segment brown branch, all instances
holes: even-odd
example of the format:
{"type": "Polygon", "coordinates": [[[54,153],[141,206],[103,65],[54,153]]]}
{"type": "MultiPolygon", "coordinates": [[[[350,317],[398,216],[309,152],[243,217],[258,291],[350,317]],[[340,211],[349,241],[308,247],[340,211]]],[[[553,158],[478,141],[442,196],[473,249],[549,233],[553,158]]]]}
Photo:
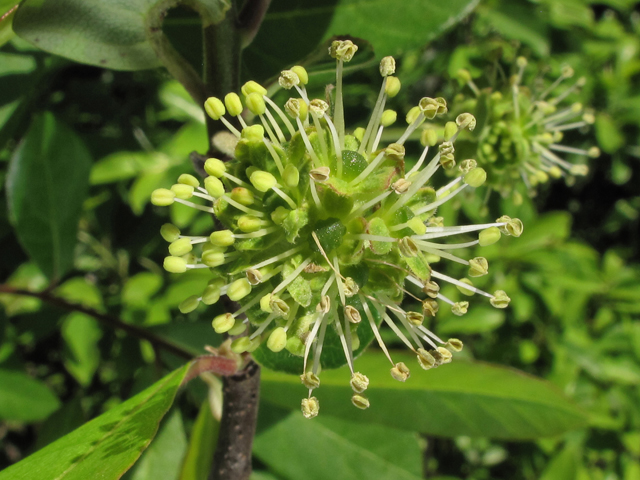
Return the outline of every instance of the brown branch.
{"type": "Polygon", "coordinates": [[[171,342],[156,335],[143,328],[130,324],[124,322],[118,318],[78,304],[73,303],[54,295],[47,291],[41,292],[36,292],[24,289],[17,288],[4,284],[0,284],[0,293],[28,296],[37,298],[49,304],[63,309],[69,311],[82,313],[92,317],[104,324],[110,327],[121,330],[137,338],[143,339],[168,352],[185,359],[190,360],[195,356],[192,353],[171,342]]]}
{"type": "Polygon", "coordinates": [[[223,407],[217,447],[215,452],[209,480],[247,480],[251,473],[251,450],[256,427],[259,395],[260,367],[251,360],[242,371],[235,375],[223,377],[223,407]]]}

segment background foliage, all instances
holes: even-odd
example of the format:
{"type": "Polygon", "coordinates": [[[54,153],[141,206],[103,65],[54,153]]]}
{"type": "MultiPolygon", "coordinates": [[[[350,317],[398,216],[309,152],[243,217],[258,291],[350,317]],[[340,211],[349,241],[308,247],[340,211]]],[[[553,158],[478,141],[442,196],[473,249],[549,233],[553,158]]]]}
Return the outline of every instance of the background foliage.
{"type": "MultiPolygon", "coordinates": [[[[298,411],[302,389],[297,378],[264,370],[258,434],[254,446],[255,480],[283,479],[374,478],[629,480],[640,478],[640,251],[638,247],[640,128],[640,12],[634,1],[540,0],[533,2],[451,0],[445,3],[419,0],[391,1],[322,0],[309,9],[302,1],[275,0],[254,43],[243,53],[243,76],[269,84],[280,70],[306,57],[315,82],[330,81],[314,58],[317,46],[332,35],[348,33],[371,43],[349,80],[347,114],[361,123],[375,101],[378,81],[376,59],[395,54],[404,88],[395,105],[401,118],[422,95],[453,97],[461,91],[454,74],[465,67],[478,79],[496,62],[506,69],[522,54],[543,74],[568,64],[589,80],[579,100],[596,109],[596,122],[585,143],[597,143],[604,155],[592,162],[590,174],[571,187],[553,182],[517,209],[492,196],[489,209],[520,216],[526,225],[523,236],[482,250],[492,266],[492,281],[509,292],[513,303],[505,312],[476,305],[465,317],[453,317],[442,310],[432,326],[437,333],[465,341],[465,359],[431,372],[415,372],[406,386],[391,382],[381,353],[372,349],[360,359],[372,381],[370,410],[353,412],[343,370],[323,372],[322,415],[310,423],[298,411]]],[[[150,207],[149,194],[191,168],[189,153],[209,148],[203,114],[181,85],[159,66],[140,19],[150,17],[156,2],[27,1],[15,12],[16,1],[0,0],[0,173],[1,177],[0,240],[0,465],[0,479],[29,478],[39,471],[71,479],[110,464],[110,478],[120,478],[153,438],[164,415],[158,434],[126,479],[205,479],[218,429],[215,404],[220,381],[210,375],[191,382],[173,402],[185,374],[184,361],[223,341],[209,327],[217,307],[182,315],[177,304],[208,281],[198,270],[174,277],[160,269],[165,247],[157,231],[166,220],[195,232],[210,230],[213,221],[174,204],[168,213],[150,207]],[[15,289],[31,291],[35,296],[8,294],[15,289]]],[[[201,70],[200,18],[180,7],[166,17],[164,31],[197,71],[201,70]]],[[[464,199],[444,216],[481,220],[476,199],[464,199]]],[[[215,22],[230,5],[223,1],[199,1],[206,21],[215,22]]]]}

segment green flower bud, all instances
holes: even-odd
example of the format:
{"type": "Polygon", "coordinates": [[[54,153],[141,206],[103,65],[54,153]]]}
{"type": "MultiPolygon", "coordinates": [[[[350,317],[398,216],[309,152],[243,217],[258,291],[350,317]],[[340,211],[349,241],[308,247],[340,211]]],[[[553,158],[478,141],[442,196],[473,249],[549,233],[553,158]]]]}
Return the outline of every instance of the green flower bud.
{"type": "Polygon", "coordinates": [[[271,297],[272,295],[270,293],[265,295],[260,299],[260,306],[261,310],[267,313],[273,313],[272,309],[271,308],[271,297]]]}
{"type": "Polygon", "coordinates": [[[170,255],[178,257],[182,256],[192,251],[193,246],[192,245],[189,238],[181,238],[169,244],[169,251],[170,255]]]}
{"type": "Polygon", "coordinates": [[[293,72],[298,76],[300,84],[304,85],[308,84],[309,79],[308,74],[305,68],[301,66],[295,66],[291,68],[292,73],[293,72]]]}
{"type": "Polygon", "coordinates": [[[449,338],[446,344],[449,348],[450,348],[456,352],[460,352],[463,348],[463,342],[458,339],[454,338],[449,338]]]}
{"type": "Polygon", "coordinates": [[[496,227],[490,227],[481,231],[479,235],[479,244],[482,246],[486,246],[491,245],[495,243],[500,240],[501,235],[500,230],[496,227]]]}
{"type": "Polygon", "coordinates": [[[498,290],[494,293],[494,297],[490,299],[490,304],[496,308],[506,308],[509,304],[511,299],[507,295],[503,290],[498,290]]]}
{"type": "Polygon", "coordinates": [[[267,348],[272,351],[277,353],[281,351],[285,348],[287,341],[287,334],[283,327],[278,327],[271,333],[267,341],[267,348]]]}
{"type": "Polygon", "coordinates": [[[254,201],[254,197],[253,193],[249,190],[243,187],[235,187],[231,192],[230,198],[241,204],[246,206],[251,205],[254,201]]]}
{"type": "Polygon", "coordinates": [[[208,175],[219,178],[223,176],[226,171],[226,167],[224,163],[220,160],[216,158],[209,158],[205,161],[204,168],[208,175]]]}
{"type": "Polygon", "coordinates": [[[229,299],[233,301],[237,301],[243,298],[251,292],[251,285],[246,278],[242,278],[235,281],[230,284],[227,290],[227,295],[229,299]]]}
{"type": "Polygon", "coordinates": [[[266,192],[272,188],[277,185],[277,181],[275,177],[271,174],[265,171],[258,170],[254,172],[250,175],[250,182],[258,191],[262,192],[266,192]]]}
{"type": "Polygon", "coordinates": [[[205,188],[210,196],[216,199],[224,195],[225,191],[223,183],[219,179],[214,176],[209,176],[204,179],[204,184],[205,188]]]}
{"type": "Polygon", "coordinates": [[[458,127],[455,122],[448,122],[445,124],[444,133],[444,137],[445,141],[450,141],[450,140],[458,131],[458,127]]]}
{"type": "Polygon", "coordinates": [[[319,400],[315,397],[308,398],[302,399],[301,406],[302,413],[305,418],[309,419],[313,418],[317,416],[319,411],[319,400]]]}
{"type": "Polygon", "coordinates": [[[358,394],[354,394],[351,399],[353,405],[358,408],[363,410],[369,408],[370,404],[369,400],[365,397],[362,396],[358,394]]]}
{"type": "Polygon", "coordinates": [[[240,337],[233,340],[230,347],[233,352],[237,354],[241,354],[250,351],[252,347],[252,341],[246,336],[240,337]]]}
{"type": "Polygon", "coordinates": [[[230,115],[235,117],[240,115],[242,113],[243,109],[242,103],[239,96],[235,93],[232,92],[227,94],[224,99],[226,108],[229,114],[230,115]]]}
{"type": "Polygon", "coordinates": [[[187,200],[193,196],[194,188],[193,186],[182,184],[175,184],[170,188],[174,193],[176,198],[187,200]]]}
{"type": "Polygon", "coordinates": [[[278,80],[280,86],[285,89],[288,90],[300,84],[300,79],[298,75],[294,71],[290,70],[283,70],[278,80]]]}
{"type": "Polygon", "coordinates": [[[588,156],[592,158],[597,158],[599,157],[601,153],[599,148],[594,146],[588,149],[588,156]]]}
{"type": "Polygon", "coordinates": [[[412,124],[417,120],[421,113],[421,109],[417,106],[413,106],[408,112],[405,118],[407,124],[411,125],[412,124]]]}
{"type": "Polygon", "coordinates": [[[164,258],[163,266],[165,270],[171,273],[184,273],[187,269],[187,261],[180,257],[169,256],[164,258]]]}
{"type": "Polygon", "coordinates": [[[213,245],[221,247],[226,247],[234,244],[235,240],[233,233],[229,230],[218,230],[220,231],[215,231],[210,234],[210,241],[213,245]]]}
{"type": "Polygon", "coordinates": [[[265,113],[266,109],[266,104],[263,96],[257,93],[251,93],[245,98],[245,102],[249,110],[255,115],[261,115],[265,113]]]}
{"type": "Polygon", "coordinates": [[[562,177],[562,171],[559,167],[554,165],[555,166],[550,167],[548,171],[548,174],[553,178],[558,179],[562,177]]]}
{"type": "Polygon", "coordinates": [[[198,297],[194,295],[189,297],[183,301],[179,305],[179,309],[181,313],[186,314],[191,312],[195,310],[198,306],[200,301],[198,297]]]}
{"type": "Polygon", "coordinates": [[[399,92],[401,88],[401,82],[398,77],[391,76],[386,77],[385,92],[388,98],[392,98],[396,96],[399,92]]]}
{"type": "Polygon", "coordinates": [[[485,257],[477,257],[469,260],[469,276],[474,277],[479,277],[488,274],[488,263],[485,257]]]}
{"type": "Polygon", "coordinates": [[[180,235],[180,231],[177,227],[172,224],[167,223],[161,226],[160,231],[161,235],[165,241],[169,242],[173,242],[178,239],[180,235]]]}
{"type": "Polygon", "coordinates": [[[396,69],[396,65],[395,60],[392,56],[387,56],[381,60],[379,68],[381,76],[386,77],[394,74],[396,69]]]}
{"type": "Polygon", "coordinates": [[[237,224],[238,228],[245,233],[249,233],[254,232],[260,229],[264,225],[262,220],[258,217],[251,215],[243,215],[237,219],[237,224]]]}
{"type": "Polygon", "coordinates": [[[471,81],[471,76],[468,70],[464,69],[459,69],[457,72],[456,76],[460,81],[464,83],[469,83],[467,82],[471,81]]]}
{"type": "Polygon", "coordinates": [[[359,394],[364,392],[368,388],[369,382],[369,378],[360,372],[356,372],[352,374],[350,382],[351,387],[354,392],[359,394]]]}
{"type": "Polygon", "coordinates": [[[285,167],[282,175],[282,179],[285,186],[289,188],[294,188],[298,186],[299,182],[299,171],[294,165],[290,164],[285,167]]]}
{"type": "Polygon", "coordinates": [[[306,388],[310,389],[314,389],[320,387],[320,381],[319,377],[315,374],[311,372],[307,372],[300,376],[301,382],[306,388]]]}
{"type": "Polygon", "coordinates": [[[204,290],[202,296],[202,302],[206,305],[212,305],[216,303],[219,299],[221,295],[221,286],[225,285],[222,281],[222,285],[218,284],[213,284],[207,285],[204,290]]]}
{"type": "Polygon", "coordinates": [[[236,321],[233,327],[227,332],[230,336],[234,336],[239,335],[244,332],[247,328],[247,324],[241,321],[236,321]]]}
{"type": "Polygon", "coordinates": [[[282,224],[288,216],[291,211],[285,207],[279,206],[271,213],[271,218],[273,222],[277,225],[282,225],[282,224]]]}
{"type": "Polygon", "coordinates": [[[168,206],[175,202],[174,201],[176,194],[171,190],[163,188],[153,190],[151,197],[151,203],[157,206],[168,206]]]}
{"type": "Polygon", "coordinates": [[[221,100],[215,97],[209,97],[205,102],[204,107],[207,114],[214,120],[219,120],[226,112],[225,107],[221,100]]]}
{"type": "Polygon", "coordinates": [[[178,178],[178,183],[181,184],[188,185],[192,187],[197,188],[200,184],[200,183],[197,178],[192,175],[188,174],[181,174],[178,178]]]}
{"type": "Polygon", "coordinates": [[[209,267],[214,268],[221,265],[225,263],[225,258],[224,253],[213,250],[208,250],[204,252],[203,251],[201,260],[203,264],[207,265],[209,267]]]}
{"type": "Polygon", "coordinates": [[[395,123],[397,119],[397,114],[398,113],[393,110],[386,110],[382,113],[380,122],[383,127],[388,127],[395,123]]]}
{"type": "Polygon", "coordinates": [[[216,333],[220,334],[228,332],[233,327],[235,323],[235,319],[232,314],[226,313],[217,316],[212,320],[212,326],[216,333]]]}
{"type": "Polygon", "coordinates": [[[461,301],[463,302],[456,302],[452,307],[452,312],[454,315],[461,316],[467,313],[469,304],[469,302],[465,301],[461,301]]]}
{"type": "Polygon", "coordinates": [[[257,124],[255,125],[244,127],[241,133],[242,138],[246,139],[250,142],[262,142],[264,138],[264,126],[257,124]]]}
{"type": "Polygon", "coordinates": [[[419,217],[414,217],[408,221],[407,224],[412,231],[417,235],[421,235],[425,234],[426,230],[426,226],[422,220],[421,221],[419,217]]]}
{"type": "Polygon", "coordinates": [[[241,91],[244,96],[248,96],[252,93],[256,93],[262,96],[267,95],[267,90],[262,86],[256,82],[251,80],[247,82],[242,86],[241,91]]]}
{"type": "Polygon", "coordinates": [[[468,185],[474,188],[478,188],[485,183],[487,176],[486,171],[480,167],[476,167],[471,170],[465,174],[463,181],[468,185]]]}
{"type": "Polygon", "coordinates": [[[305,346],[303,342],[296,336],[292,336],[287,339],[287,343],[286,347],[285,347],[287,351],[296,356],[301,357],[304,355],[305,350],[305,346]]]}
{"type": "Polygon", "coordinates": [[[391,368],[390,372],[392,377],[393,378],[398,381],[405,382],[410,376],[410,371],[406,365],[402,362],[397,362],[395,366],[391,368]]]}
{"type": "Polygon", "coordinates": [[[351,60],[358,49],[358,46],[354,44],[351,40],[334,40],[329,48],[329,53],[331,57],[345,62],[349,62],[351,60]]]}
{"type": "MultiPolygon", "coordinates": [[[[420,142],[423,147],[430,146],[436,146],[438,139],[438,135],[436,131],[432,129],[424,129],[421,134],[420,142]]],[[[418,108],[417,106],[413,108],[418,108]]]]}

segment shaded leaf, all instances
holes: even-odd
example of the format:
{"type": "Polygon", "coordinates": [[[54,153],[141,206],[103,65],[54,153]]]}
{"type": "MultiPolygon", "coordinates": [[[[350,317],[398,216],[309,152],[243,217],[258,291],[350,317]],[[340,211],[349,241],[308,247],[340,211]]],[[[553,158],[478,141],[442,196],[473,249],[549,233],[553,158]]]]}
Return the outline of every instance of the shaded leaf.
{"type": "Polygon", "coordinates": [[[50,112],[36,118],[24,139],[12,157],[7,179],[7,192],[10,212],[20,241],[30,255],[49,279],[59,278],[67,272],[72,264],[79,218],[88,189],[88,180],[91,158],[86,148],[74,132],[57,121],[50,112]]]}
{"type": "Polygon", "coordinates": [[[213,458],[212,453],[215,449],[217,441],[220,424],[213,416],[211,411],[211,407],[207,399],[202,405],[192,430],[187,451],[182,468],[180,476],[180,480],[207,480],[209,474],[211,470],[212,462],[213,458]]]}
{"type": "Polygon", "coordinates": [[[160,421],[171,405],[178,389],[188,371],[188,365],[173,372],[144,391],[18,463],[0,472],[0,480],[26,480],[36,478],[40,480],[84,480],[95,477],[96,472],[100,472],[101,478],[105,480],[118,479],[130,468],[155,435],[160,421]]]}
{"type": "MultiPolygon", "coordinates": [[[[586,421],[583,413],[570,401],[548,383],[514,370],[488,364],[459,361],[425,372],[417,367],[415,359],[406,354],[393,353],[394,361],[403,361],[412,367],[412,375],[405,385],[393,380],[389,374],[389,364],[384,356],[369,353],[357,360],[355,368],[369,376],[370,384],[366,394],[372,405],[367,411],[355,411],[350,402],[349,372],[345,369],[321,372],[321,388],[314,392],[320,402],[322,414],[334,415],[346,419],[386,424],[397,428],[450,437],[461,435],[516,439],[525,439],[555,435],[578,427],[586,421]]],[[[263,384],[261,398],[278,405],[299,411],[301,397],[306,395],[298,377],[264,370],[262,374],[263,384]]]]}
{"type": "Polygon", "coordinates": [[[75,312],[69,315],[62,324],[61,332],[67,347],[67,353],[64,363],[65,367],[76,379],[81,385],[88,386],[91,382],[100,362],[100,352],[98,348],[98,342],[102,336],[102,331],[95,319],[87,315],[75,312]]]}
{"type": "Polygon", "coordinates": [[[32,422],[45,419],[60,406],[59,400],[47,387],[44,383],[18,371],[0,370],[0,419],[28,422],[32,422]]]}

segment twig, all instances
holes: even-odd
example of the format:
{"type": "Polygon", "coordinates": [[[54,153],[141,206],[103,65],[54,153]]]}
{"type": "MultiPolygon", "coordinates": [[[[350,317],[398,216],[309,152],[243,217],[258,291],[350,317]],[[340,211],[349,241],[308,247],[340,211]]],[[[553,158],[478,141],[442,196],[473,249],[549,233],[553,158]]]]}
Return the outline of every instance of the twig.
{"type": "Polygon", "coordinates": [[[124,322],[118,318],[78,304],[73,303],[54,295],[47,291],[41,292],[36,292],[24,289],[17,288],[4,284],[0,284],[0,293],[28,296],[37,298],[47,303],[69,311],[78,312],[91,316],[104,324],[116,329],[119,329],[137,338],[147,340],[155,346],[163,349],[184,359],[191,360],[194,356],[192,353],[158,336],[143,328],[130,324],[124,322]]]}
{"type": "Polygon", "coordinates": [[[222,415],[217,446],[214,456],[212,470],[208,480],[247,480],[251,473],[251,456],[252,444],[255,433],[259,395],[260,367],[251,360],[242,371],[235,375],[223,377],[223,400],[222,415]]]}

